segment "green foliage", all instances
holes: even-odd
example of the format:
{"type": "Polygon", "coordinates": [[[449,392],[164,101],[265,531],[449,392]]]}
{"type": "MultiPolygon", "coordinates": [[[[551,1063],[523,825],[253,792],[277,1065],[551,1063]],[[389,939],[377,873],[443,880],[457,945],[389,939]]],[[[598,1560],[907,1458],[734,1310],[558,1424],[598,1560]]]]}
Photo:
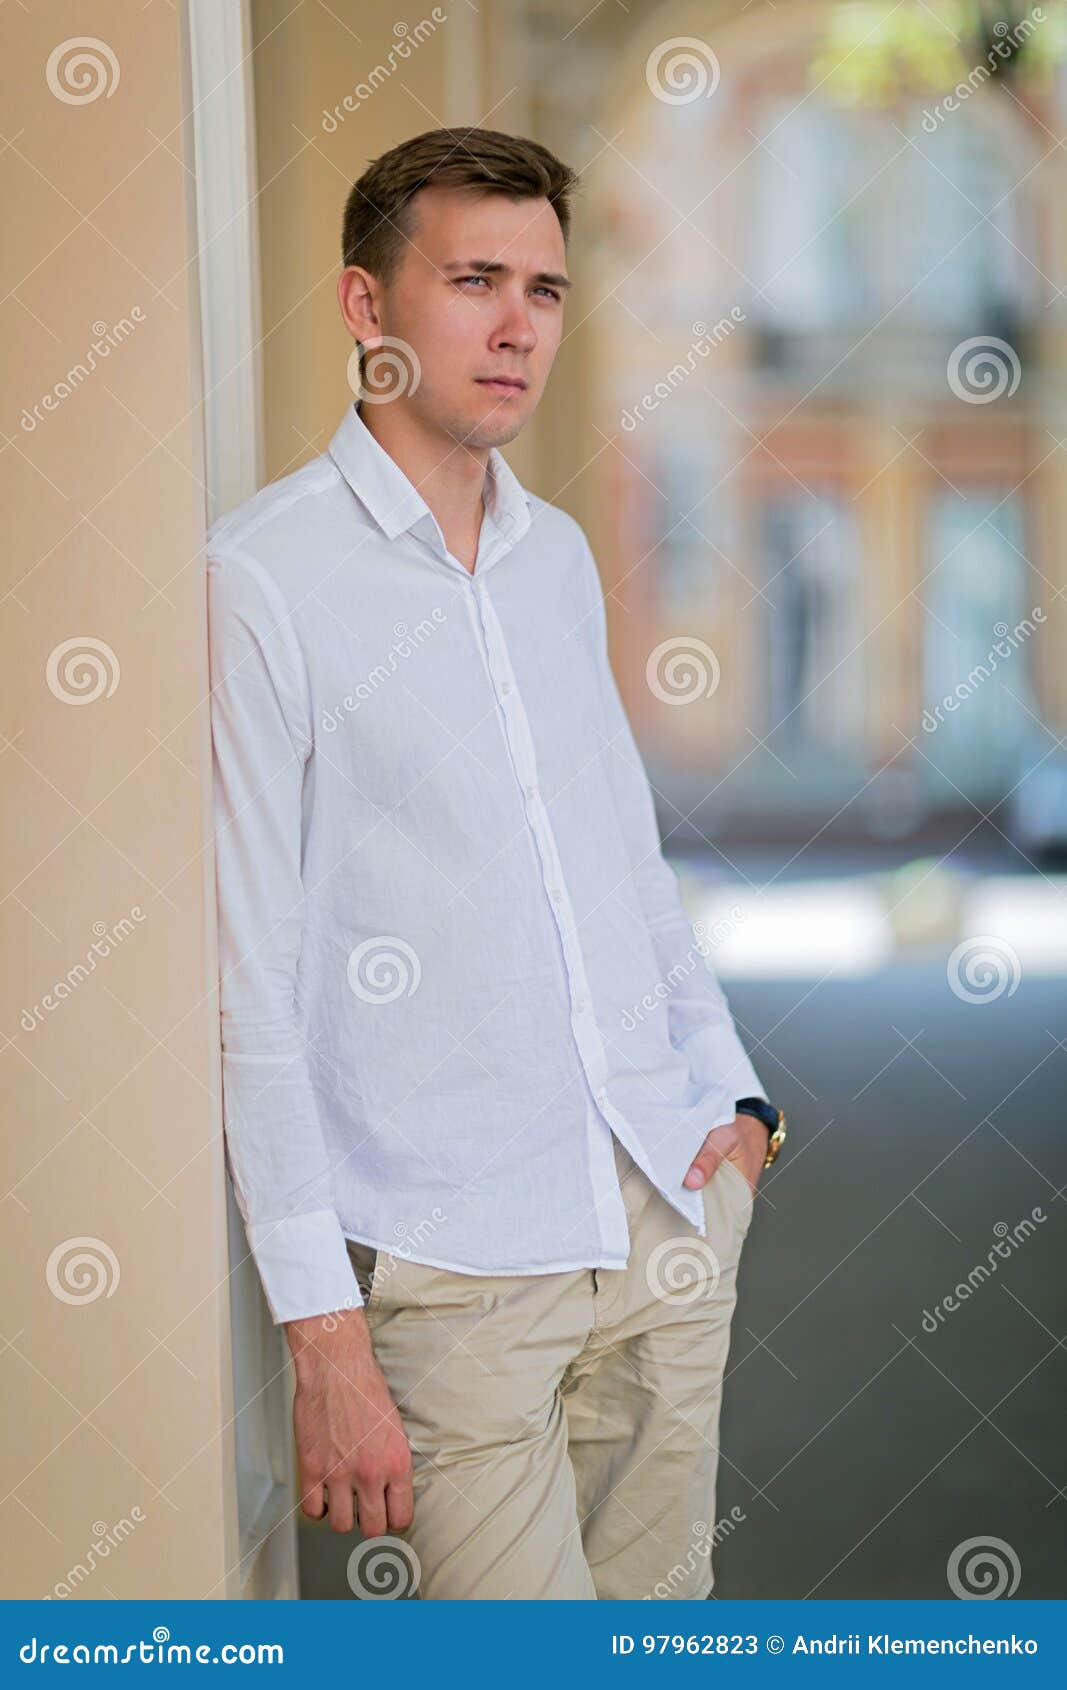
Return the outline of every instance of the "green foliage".
{"type": "Polygon", "coordinates": [[[992,8],[978,0],[935,0],[895,7],[890,0],[848,0],[829,9],[824,40],[810,61],[810,82],[826,96],[849,106],[886,106],[910,95],[947,92],[981,64],[987,67],[992,78],[1009,75],[1022,86],[1043,85],[1053,67],[1067,57],[1067,10],[1061,0],[1044,0],[1044,4],[1023,5],[1019,0],[1003,0],[992,8]]]}

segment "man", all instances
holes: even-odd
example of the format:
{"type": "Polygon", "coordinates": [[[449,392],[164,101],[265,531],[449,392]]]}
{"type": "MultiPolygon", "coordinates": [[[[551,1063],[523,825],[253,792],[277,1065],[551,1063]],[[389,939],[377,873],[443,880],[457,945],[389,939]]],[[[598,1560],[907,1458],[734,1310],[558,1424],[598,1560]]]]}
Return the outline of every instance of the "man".
{"type": "Polygon", "coordinates": [[[433,130],[384,154],[354,185],[345,208],[339,306],[363,359],[361,402],[347,409],[327,451],[212,526],[209,573],[226,1150],[266,1298],[296,1358],[295,1426],[305,1514],[372,1539],[387,1534],[421,1598],[611,1598],[708,1595],[719,1407],[737,1265],[759,1173],[782,1134],[680,903],[677,879],[662,857],[648,783],[608,664],[603,597],[585,533],[567,514],[521,487],[500,453],[535,412],[562,337],[572,173],[539,144],[488,130],[433,130]]]}

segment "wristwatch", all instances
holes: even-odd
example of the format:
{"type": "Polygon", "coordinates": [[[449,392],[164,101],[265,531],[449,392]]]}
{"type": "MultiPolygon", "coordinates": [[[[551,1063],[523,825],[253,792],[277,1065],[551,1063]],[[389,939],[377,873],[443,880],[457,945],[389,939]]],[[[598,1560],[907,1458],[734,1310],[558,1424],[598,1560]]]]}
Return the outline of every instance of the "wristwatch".
{"type": "Polygon", "coordinates": [[[763,1122],[770,1134],[767,1152],[763,1166],[769,1167],[776,1158],[786,1135],[786,1123],[784,1113],[761,1097],[749,1097],[736,1101],[735,1110],[753,1115],[763,1122]]]}

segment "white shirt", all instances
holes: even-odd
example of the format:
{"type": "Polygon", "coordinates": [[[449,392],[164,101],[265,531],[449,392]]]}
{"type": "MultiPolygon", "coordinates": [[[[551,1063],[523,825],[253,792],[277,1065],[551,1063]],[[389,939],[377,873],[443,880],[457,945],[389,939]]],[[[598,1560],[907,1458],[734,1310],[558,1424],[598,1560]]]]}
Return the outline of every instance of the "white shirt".
{"type": "Polygon", "coordinates": [[[765,1094],[680,901],[677,877],[662,856],[650,790],[608,663],[603,595],[584,530],[566,513],[524,490],[497,449],[489,453],[483,520],[473,575],[450,553],[429,506],[350,405],[326,453],[267,487],[209,529],[208,572],[225,1131],[228,1160],[250,1244],[275,1323],[361,1303],[345,1238],[469,1274],[524,1274],[626,1264],[630,1240],[614,1163],[612,1131],[675,1209],[704,1236],[703,1197],[680,1183],[709,1129],[733,1118],[738,1097],[765,1094]]]}

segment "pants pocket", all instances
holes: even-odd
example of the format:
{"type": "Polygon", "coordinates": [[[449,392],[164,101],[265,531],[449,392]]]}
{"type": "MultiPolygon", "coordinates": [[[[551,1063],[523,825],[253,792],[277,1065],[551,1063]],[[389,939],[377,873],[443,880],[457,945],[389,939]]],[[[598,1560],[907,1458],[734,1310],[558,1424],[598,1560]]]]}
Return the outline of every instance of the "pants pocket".
{"type": "Polygon", "coordinates": [[[382,1253],[376,1247],[360,1241],[348,1239],[346,1243],[359,1289],[364,1301],[365,1312],[369,1315],[376,1305],[381,1288],[381,1274],[376,1272],[379,1257],[382,1253]]]}

